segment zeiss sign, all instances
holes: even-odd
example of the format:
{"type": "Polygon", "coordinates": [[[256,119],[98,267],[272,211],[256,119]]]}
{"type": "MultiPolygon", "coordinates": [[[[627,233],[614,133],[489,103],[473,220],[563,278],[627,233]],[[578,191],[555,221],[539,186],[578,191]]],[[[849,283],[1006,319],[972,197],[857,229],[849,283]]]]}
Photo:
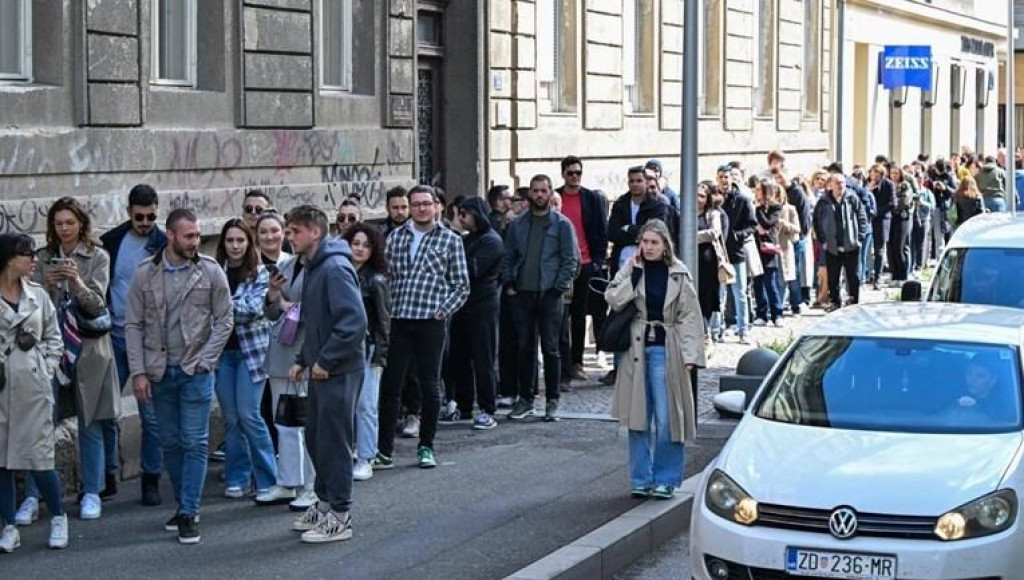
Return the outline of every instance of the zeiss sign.
{"type": "Polygon", "coordinates": [[[880,82],[885,88],[890,90],[905,87],[917,87],[927,91],[932,89],[932,77],[933,71],[931,46],[886,46],[880,56],[880,82]]]}

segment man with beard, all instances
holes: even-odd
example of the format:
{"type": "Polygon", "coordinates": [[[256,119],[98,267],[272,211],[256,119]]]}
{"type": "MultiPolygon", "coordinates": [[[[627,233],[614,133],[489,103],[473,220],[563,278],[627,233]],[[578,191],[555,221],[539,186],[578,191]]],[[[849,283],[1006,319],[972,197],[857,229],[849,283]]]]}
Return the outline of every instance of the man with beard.
{"type": "Polygon", "coordinates": [[[533,405],[538,330],[542,349],[546,394],[545,421],[558,421],[558,407],[560,368],[559,335],[563,312],[563,295],[571,289],[579,261],[576,236],[572,223],[563,215],[552,210],[550,203],[553,192],[550,177],[536,174],[531,180],[529,196],[531,211],[519,216],[509,225],[505,238],[505,255],[502,268],[502,279],[506,295],[510,296],[517,331],[519,360],[519,396],[508,418],[515,421],[536,414],[533,405]]]}
{"type": "MultiPolygon", "coordinates": [[[[158,194],[149,184],[138,184],[131,189],[128,198],[128,220],[100,237],[101,243],[110,256],[110,282],[107,295],[107,302],[113,321],[111,337],[119,383],[123,385],[130,377],[125,339],[125,323],[129,290],[137,265],[161,250],[166,245],[166,236],[156,224],[158,213],[158,194]]],[[[148,506],[160,505],[159,483],[162,466],[162,454],[157,418],[152,403],[139,401],[138,410],[142,434],[140,456],[141,484],[141,504],[148,506]]],[[[111,421],[104,428],[104,440],[108,461],[117,457],[117,421],[111,421]]],[[[116,494],[116,463],[108,466],[107,483],[101,498],[116,494]]]]}
{"type": "Polygon", "coordinates": [[[409,218],[410,211],[408,194],[406,188],[397,185],[386,192],[386,208],[388,216],[383,225],[383,233],[387,237],[391,232],[405,224],[409,218]]]}
{"type": "Polygon", "coordinates": [[[233,328],[233,303],[227,277],[214,258],[198,254],[201,237],[196,215],[190,209],[176,209],[170,213],[165,224],[168,244],[163,251],[145,260],[137,267],[129,291],[125,331],[129,369],[136,398],[143,403],[153,400],[159,424],[164,460],[178,505],[176,512],[165,525],[165,529],[177,532],[179,544],[195,544],[200,542],[199,511],[206,474],[209,436],[209,421],[214,389],[213,372],[233,328]]]}
{"type": "Polygon", "coordinates": [[[629,190],[615,201],[612,207],[608,225],[608,237],[613,245],[610,265],[610,274],[613,278],[618,269],[637,251],[637,240],[640,227],[651,219],[659,219],[668,224],[673,223],[670,207],[660,194],[660,184],[657,177],[651,174],[649,179],[643,167],[637,166],[629,169],[627,176],[629,190]]]}

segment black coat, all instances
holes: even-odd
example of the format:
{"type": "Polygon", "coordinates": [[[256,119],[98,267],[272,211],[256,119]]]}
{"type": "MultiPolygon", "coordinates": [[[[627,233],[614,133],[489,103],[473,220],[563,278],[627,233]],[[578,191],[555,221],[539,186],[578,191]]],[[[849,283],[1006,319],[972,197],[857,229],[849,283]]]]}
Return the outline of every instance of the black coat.
{"type": "MultiPolygon", "coordinates": [[[[601,199],[601,194],[589,189],[581,187],[580,192],[584,231],[592,264],[595,270],[601,269],[605,263],[609,239],[609,235],[606,228],[607,222],[606,206],[601,199]]],[[[562,196],[564,201],[563,187],[556,190],[562,196]]]]}
{"type": "Polygon", "coordinates": [[[779,268],[781,265],[779,254],[768,254],[760,251],[761,243],[766,242],[779,245],[780,217],[781,217],[782,205],[772,205],[766,207],[758,205],[755,209],[755,218],[757,223],[762,229],[767,230],[767,234],[757,234],[757,239],[760,257],[764,268],[779,268]]]}
{"type": "Polygon", "coordinates": [[[738,188],[734,185],[725,197],[722,208],[728,218],[729,228],[725,236],[725,243],[730,262],[734,263],[745,262],[746,258],[743,247],[747,240],[755,231],[756,222],[753,202],[740,194],[738,188]]]}
{"type": "Polygon", "coordinates": [[[801,237],[805,237],[810,233],[812,218],[812,209],[811,205],[807,199],[806,194],[802,187],[794,181],[786,190],[788,203],[796,209],[798,216],[801,234],[801,237]]]}
{"type": "Polygon", "coordinates": [[[613,246],[609,269],[612,275],[617,271],[619,259],[623,247],[637,244],[640,229],[648,220],[657,219],[664,221],[675,237],[675,223],[672,219],[673,212],[667,203],[656,197],[646,196],[640,205],[635,224],[632,223],[631,196],[628,192],[619,197],[613,204],[607,230],[609,238],[613,246]]]}
{"type": "Polygon", "coordinates": [[[464,236],[463,241],[470,284],[470,295],[461,310],[470,311],[481,308],[498,308],[501,265],[505,255],[505,249],[502,237],[492,228],[485,202],[480,197],[463,200],[459,209],[470,212],[478,229],[464,236]]]}
{"type": "Polygon", "coordinates": [[[897,201],[894,184],[888,177],[884,177],[879,181],[871,191],[875,198],[877,212],[875,218],[877,220],[891,219],[897,210],[897,201]]]}

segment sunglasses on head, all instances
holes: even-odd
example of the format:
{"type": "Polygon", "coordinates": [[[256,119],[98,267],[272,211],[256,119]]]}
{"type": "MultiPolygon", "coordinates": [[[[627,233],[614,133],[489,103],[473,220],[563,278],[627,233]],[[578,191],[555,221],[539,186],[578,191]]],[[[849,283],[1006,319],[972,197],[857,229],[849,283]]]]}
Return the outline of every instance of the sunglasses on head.
{"type": "Polygon", "coordinates": [[[157,219],[157,213],[150,213],[146,214],[140,213],[135,213],[133,217],[134,221],[139,222],[155,222],[157,219]]]}
{"type": "Polygon", "coordinates": [[[346,222],[349,223],[356,223],[358,220],[358,216],[350,214],[349,215],[339,214],[336,220],[340,223],[346,222]]]}
{"type": "Polygon", "coordinates": [[[245,213],[250,214],[257,214],[257,215],[261,214],[265,211],[263,207],[251,205],[245,205],[244,208],[245,213]]]}

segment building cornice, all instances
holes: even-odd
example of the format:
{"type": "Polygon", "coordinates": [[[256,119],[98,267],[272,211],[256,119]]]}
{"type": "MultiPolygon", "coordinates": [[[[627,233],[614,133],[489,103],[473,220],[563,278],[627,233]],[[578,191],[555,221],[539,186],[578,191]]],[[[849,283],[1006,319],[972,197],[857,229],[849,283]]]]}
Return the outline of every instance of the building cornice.
{"type": "MultiPolygon", "coordinates": [[[[927,3],[923,0],[846,0],[847,8],[855,7],[865,10],[876,10],[881,13],[947,27],[955,27],[965,34],[975,34],[983,36],[988,40],[996,41],[1006,38],[1006,25],[1004,21],[989,21],[948,8],[927,3]]],[[[997,42],[997,52],[1006,53],[1005,46],[1000,50],[997,42]]]]}

